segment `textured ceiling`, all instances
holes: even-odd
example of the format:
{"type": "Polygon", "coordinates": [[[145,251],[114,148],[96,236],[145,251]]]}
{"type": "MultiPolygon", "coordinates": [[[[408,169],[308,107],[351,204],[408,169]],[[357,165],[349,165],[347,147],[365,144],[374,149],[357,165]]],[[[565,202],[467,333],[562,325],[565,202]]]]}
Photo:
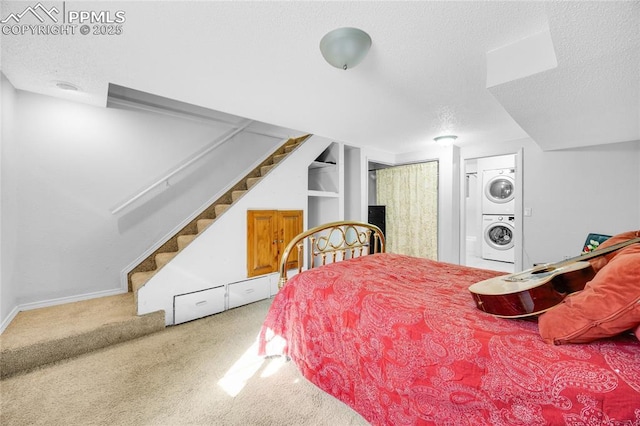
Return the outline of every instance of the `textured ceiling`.
{"type": "MultiPolygon", "coordinates": [[[[640,2],[428,2],[245,2],[119,1],[115,2],[42,2],[45,7],[57,6],[59,10],[125,11],[126,17],[121,35],[2,35],[2,70],[16,88],[103,106],[111,83],[273,124],[330,137],[337,140],[399,153],[419,150],[442,133],[455,133],[461,146],[531,137],[545,150],[640,140],[640,2]],[[487,53],[543,32],[549,32],[557,63],[555,67],[487,87],[487,53]],[[350,25],[367,31],[374,42],[368,56],[355,68],[345,71],[328,66],[318,50],[319,41],[328,30],[350,25]],[[54,81],[67,81],[80,86],[83,92],[73,93],[57,90],[54,81]]],[[[2,2],[1,18],[21,12],[32,2],[2,2]]],[[[24,15],[22,23],[34,18],[24,15]]]]}

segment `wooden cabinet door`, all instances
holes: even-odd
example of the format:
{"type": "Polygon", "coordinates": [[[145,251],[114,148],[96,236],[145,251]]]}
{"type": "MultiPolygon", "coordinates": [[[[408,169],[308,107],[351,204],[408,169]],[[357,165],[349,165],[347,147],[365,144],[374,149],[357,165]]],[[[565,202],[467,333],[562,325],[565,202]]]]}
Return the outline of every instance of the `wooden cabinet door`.
{"type": "MultiPolygon", "coordinates": [[[[280,258],[284,253],[286,247],[292,239],[303,231],[303,215],[301,210],[290,210],[286,211],[278,211],[279,221],[280,233],[278,261],[278,265],[276,265],[276,271],[279,266],[280,258]]],[[[288,258],[287,269],[297,269],[298,265],[298,255],[297,250],[293,250],[288,258]]]]}
{"type": "Polygon", "coordinates": [[[252,277],[277,271],[278,249],[279,234],[278,231],[278,218],[277,211],[273,210],[249,210],[247,214],[247,255],[248,277],[252,277]]]}
{"type": "MultiPolygon", "coordinates": [[[[247,273],[249,278],[278,271],[280,258],[288,243],[303,230],[303,212],[299,210],[248,210],[247,215],[247,273]]],[[[294,252],[289,258],[287,268],[297,268],[297,252],[294,252]]]]}

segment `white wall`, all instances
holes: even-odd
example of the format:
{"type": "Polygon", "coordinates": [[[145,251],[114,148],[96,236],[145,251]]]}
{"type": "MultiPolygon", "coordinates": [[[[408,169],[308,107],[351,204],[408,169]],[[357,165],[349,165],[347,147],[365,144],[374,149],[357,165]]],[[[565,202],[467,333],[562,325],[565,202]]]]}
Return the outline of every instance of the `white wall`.
{"type": "Polygon", "coordinates": [[[15,107],[11,109],[12,89],[3,83],[3,100],[9,107],[3,110],[3,130],[14,128],[8,137],[3,133],[2,159],[3,187],[2,197],[3,207],[2,309],[0,318],[5,324],[17,304],[25,308],[62,301],[123,292],[119,273],[137,257],[206,203],[265,157],[284,140],[276,138],[240,134],[224,145],[153,198],[117,217],[110,213],[111,207],[126,199],[211,142],[221,131],[216,123],[206,123],[139,112],[100,108],[15,90],[15,107]]]}
{"type": "Polygon", "coordinates": [[[525,260],[530,263],[551,262],[578,255],[588,232],[616,234],[621,232],[640,229],[640,187],[638,177],[640,173],[640,163],[638,155],[640,151],[640,142],[612,144],[560,151],[544,152],[534,146],[525,149],[525,165],[524,208],[532,208],[532,217],[525,217],[525,260]]]}
{"type": "Polygon", "coordinates": [[[480,231],[481,227],[479,226],[480,222],[479,217],[481,217],[481,188],[482,172],[478,170],[477,159],[466,160],[464,166],[466,183],[465,184],[466,193],[465,206],[465,237],[467,246],[466,248],[467,252],[472,253],[477,257],[481,257],[480,231]]]}
{"type": "Polygon", "coordinates": [[[361,202],[362,200],[361,196],[363,189],[363,179],[366,175],[366,164],[359,148],[345,146],[344,159],[345,166],[344,211],[344,220],[366,221],[367,205],[363,206],[361,202]]]}
{"type": "Polygon", "coordinates": [[[17,303],[18,289],[12,285],[16,261],[18,228],[14,225],[20,213],[16,204],[17,194],[17,183],[18,161],[16,153],[17,146],[15,142],[13,119],[15,113],[16,91],[4,75],[0,74],[1,105],[0,118],[1,128],[0,151],[0,192],[1,196],[0,203],[0,331],[5,328],[4,319],[10,317],[17,303]]]}

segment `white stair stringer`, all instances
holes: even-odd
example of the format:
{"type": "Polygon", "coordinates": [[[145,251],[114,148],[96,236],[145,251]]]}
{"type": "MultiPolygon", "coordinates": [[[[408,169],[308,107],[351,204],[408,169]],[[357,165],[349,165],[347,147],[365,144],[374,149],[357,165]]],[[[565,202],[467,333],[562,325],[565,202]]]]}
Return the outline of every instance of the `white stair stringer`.
{"type": "Polygon", "coordinates": [[[174,325],[174,296],[187,294],[222,286],[247,279],[246,253],[247,229],[246,217],[248,210],[303,210],[305,223],[307,219],[308,189],[308,166],[333,142],[329,139],[318,136],[311,136],[288,156],[283,159],[230,206],[227,211],[213,222],[190,243],[169,260],[166,265],[153,274],[146,284],[139,288],[136,300],[138,316],[164,309],[166,325],[174,325]]]}

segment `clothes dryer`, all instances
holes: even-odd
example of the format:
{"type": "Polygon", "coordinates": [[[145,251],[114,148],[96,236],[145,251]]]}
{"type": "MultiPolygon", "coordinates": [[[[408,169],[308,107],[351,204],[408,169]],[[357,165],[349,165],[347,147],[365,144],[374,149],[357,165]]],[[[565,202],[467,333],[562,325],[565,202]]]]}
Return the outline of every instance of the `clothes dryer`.
{"type": "Polygon", "coordinates": [[[502,215],[483,215],[483,230],[482,253],[482,258],[488,260],[492,260],[513,263],[515,262],[514,233],[514,224],[515,220],[514,216],[502,215]]]}
{"type": "Polygon", "coordinates": [[[482,214],[487,215],[492,215],[496,214],[505,215],[513,215],[515,212],[515,169],[511,168],[506,169],[486,170],[483,171],[483,186],[482,209],[482,214]]]}

